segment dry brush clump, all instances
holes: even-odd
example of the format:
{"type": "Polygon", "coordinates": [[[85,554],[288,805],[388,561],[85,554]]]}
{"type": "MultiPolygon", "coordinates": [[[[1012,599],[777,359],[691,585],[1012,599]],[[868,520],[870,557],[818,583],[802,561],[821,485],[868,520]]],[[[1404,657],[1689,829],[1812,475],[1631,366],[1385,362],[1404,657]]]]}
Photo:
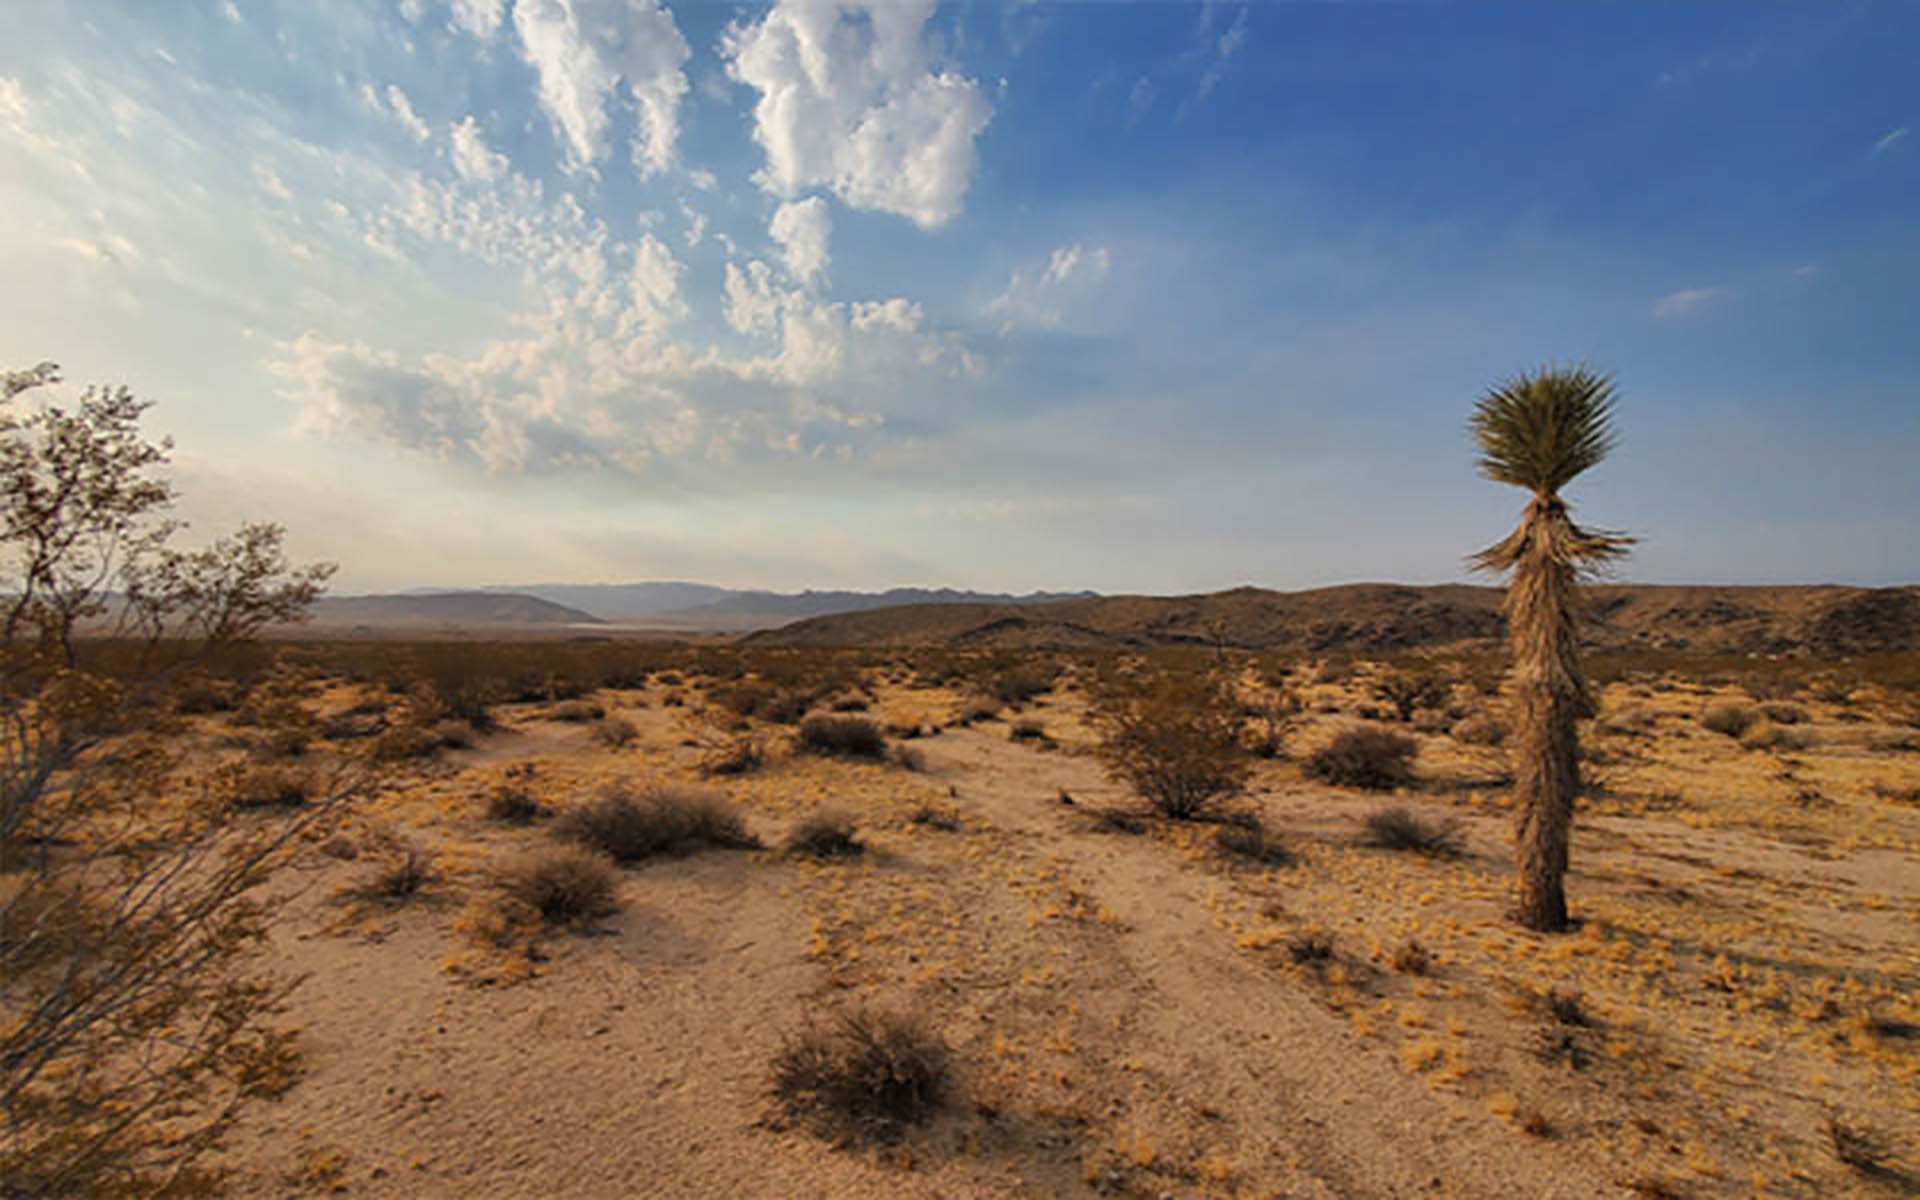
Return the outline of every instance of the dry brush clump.
{"type": "Polygon", "coordinates": [[[924,1123],[948,1107],[955,1097],[954,1070],[949,1049],[916,1018],[900,1014],[853,1011],[840,1013],[824,1025],[812,1025],[787,1041],[774,1059],[772,1092],[789,1119],[798,1121],[822,1136],[849,1143],[891,1143],[911,1127],[924,1123]]]}
{"type": "Polygon", "coordinates": [[[1342,730],[1325,746],[1315,751],[1307,760],[1306,769],[1310,776],[1331,784],[1368,790],[1390,790],[1410,784],[1413,778],[1411,764],[1418,751],[1418,744],[1410,736],[1383,729],[1360,727],[1342,730]]]}
{"type": "MultiPolygon", "coordinates": [[[[545,847],[508,862],[497,871],[496,880],[508,904],[550,926],[580,928],[618,910],[617,892],[618,875],[611,860],[601,853],[578,847],[545,847]]],[[[508,912],[509,923],[516,914],[508,912]]]]}
{"type": "Polygon", "coordinates": [[[1400,723],[1410,723],[1418,710],[1436,708],[1446,704],[1451,694],[1451,683],[1445,676],[1429,668],[1388,669],[1373,680],[1372,690],[1375,697],[1391,705],[1400,723]]]}
{"type": "Polygon", "coordinates": [[[1448,734],[1457,742],[1466,745],[1498,748],[1505,744],[1509,735],[1508,724],[1496,716],[1486,713],[1474,713],[1453,724],[1448,734]]]}
{"type": "Polygon", "coordinates": [[[386,850],[383,861],[370,876],[346,893],[354,898],[385,904],[400,904],[418,897],[436,877],[433,857],[417,846],[406,843],[392,843],[386,850]]]}
{"type": "Polygon", "coordinates": [[[681,719],[686,743],[702,751],[698,766],[701,773],[708,776],[732,776],[748,774],[764,766],[768,757],[766,740],[748,719],[715,704],[688,711],[681,719]]]}
{"type": "Polygon", "coordinates": [[[1025,718],[1013,723],[1009,728],[1009,741],[1029,743],[1042,750],[1050,750],[1057,749],[1058,743],[1047,731],[1043,723],[1032,718],[1025,718]]]}
{"type": "Polygon", "coordinates": [[[595,741],[606,748],[616,750],[624,748],[634,742],[639,737],[639,731],[631,720],[623,716],[610,715],[591,723],[589,733],[595,741]]]}
{"type": "Polygon", "coordinates": [[[1115,677],[1104,682],[1094,697],[1090,716],[1101,737],[1094,751],[1111,777],[1128,785],[1162,815],[1174,819],[1194,819],[1213,804],[1242,792],[1251,770],[1243,742],[1244,721],[1238,701],[1222,680],[1198,671],[1115,677]]]}
{"type": "Polygon", "coordinates": [[[566,723],[583,724],[600,721],[607,715],[603,705],[587,699],[574,698],[560,701],[549,706],[542,715],[547,719],[566,723]]]}
{"type": "Polygon", "coordinates": [[[391,727],[372,739],[367,750],[368,758],[377,763],[397,763],[432,757],[445,748],[446,744],[441,735],[432,728],[418,724],[406,723],[391,727]]]}
{"type": "Polygon", "coordinates": [[[810,815],[795,826],[786,839],[785,848],[789,854],[814,859],[829,859],[857,857],[865,853],[866,845],[858,839],[855,821],[847,814],[831,811],[824,811],[810,815]]]}
{"type": "Polygon", "coordinates": [[[796,745],[803,752],[834,757],[874,760],[884,760],[887,750],[886,737],[879,724],[869,718],[850,716],[813,716],[800,724],[796,745]]]}
{"type": "Polygon", "coordinates": [[[1214,838],[1214,847],[1222,856],[1268,867],[1292,866],[1297,858],[1288,845],[1270,831],[1255,812],[1236,813],[1221,825],[1214,838]]]}
{"type": "Polygon", "coordinates": [[[655,786],[637,792],[615,785],[590,802],[562,814],[553,824],[553,834],[599,851],[622,865],[631,865],[662,855],[683,855],[707,848],[744,849],[759,847],[759,841],[747,832],[741,813],[721,796],[690,788],[655,786]]]}
{"type": "Polygon", "coordinates": [[[1760,713],[1753,705],[1735,702],[1722,702],[1710,706],[1701,713],[1700,724],[1710,731],[1738,739],[1760,720],[1760,713]]]}
{"type": "Polygon", "coordinates": [[[281,808],[298,808],[308,803],[315,791],[315,779],[312,773],[304,769],[274,766],[251,767],[234,765],[226,768],[220,773],[219,782],[229,805],[236,809],[247,810],[281,808]]]}
{"type": "Polygon", "coordinates": [[[1004,705],[1019,707],[1053,690],[1060,673],[1059,663],[1040,660],[1015,664],[991,670],[981,683],[981,690],[984,695],[1004,705]]]}
{"type": "Polygon", "coordinates": [[[1762,720],[1748,727],[1738,738],[1740,744],[1744,749],[1802,751],[1810,749],[1819,744],[1819,739],[1813,730],[1801,726],[1781,725],[1769,720],[1762,720]]]}
{"type": "Polygon", "coordinates": [[[1438,821],[1421,818],[1405,807],[1394,806],[1376,810],[1363,817],[1362,844],[1370,847],[1411,852],[1434,857],[1458,857],[1465,850],[1459,820],[1450,818],[1438,821]]]}
{"type": "Polygon", "coordinates": [[[762,681],[747,681],[716,689],[709,693],[714,703],[742,717],[756,719],[771,723],[791,725],[796,724],[804,717],[817,698],[812,689],[800,690],[779,687],[762,681]]]}
{"type": "Polygon", "coordinates": [[[487,794],[485,810],[488,819],[514,825],[526,825],[552,815],[551,810],[534,796],[531,786],[538,770],[533,762],[524,762],[507,768],[505,775],[487,794]]]}
{"type": "Polygon", "coordinates": [[[955,810],[929,805],[922,805],[914,810],[908,817],[909,824],[941,832],[958,832],[964,827],[959,815],[955,810]]]}

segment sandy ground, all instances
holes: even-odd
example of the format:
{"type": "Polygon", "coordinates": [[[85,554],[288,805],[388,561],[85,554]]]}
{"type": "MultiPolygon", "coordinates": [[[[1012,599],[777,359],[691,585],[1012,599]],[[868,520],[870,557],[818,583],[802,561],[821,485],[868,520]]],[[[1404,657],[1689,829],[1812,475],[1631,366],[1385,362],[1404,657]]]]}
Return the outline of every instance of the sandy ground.
{"type": "MultiPolygon", "coordinates": [[[[1055,694],[1030,711],[1061,744],[1039,750],[993,721],[916,740],[925,770],[779,754],[762,772],[709,784],[735,800],[770,847],[799,819],[824,806],[853,814],[871,851],[856,863],[821,865],[770,851],[710,851],[623,871],[620,909],[596,935],[547,937],[538,961],[506,957],[463,932],[462,913],[498,863],[549,835],[487,821],[483,801],[512,764],[535,763],[533,790],[555,807],[583,801],[607,781],[693,780],[684,716],[654,691],[600,695],[641,737],[616,752],[527,705],[503,709],[506,730],[432,762],[383,768],[376,786],[292,872],[274,962],[307,976],[286,1018],[301,1028],[308,1074],[282,1101],[250,1109],[226,1153],[240,1195],[683,1196],[1868,1196],[1910,1193],[1920,1131],[1920,1046],[1900,1024],[1920,1021],[1920,757],[1814,712],[1823,745],[1796,752],[1755,752],[1697,726],[1702,690],[1610,691],[1605,705],[1644,729],[1596,736],[1600,793],[1581,818],[1569,886],[1583,929],[1543,939],[1506,924],[1508,799],[1488,778],[1490,752],[1423,735],[1419,788],[1390,801],[1462,824],[1465,854],[1440,860],[1356,846],[1357,819],[1383,800],[1306,781],[1295,762],[1263,763],[1247,800],[1298,855],[1290,867],[1250,867],[1219,855],[1212,825],[1153,825],[1139,835],[1104,831],[1090,813],[1132,802],[1090,755],[1076,694],[1055,694]],[[809,1020],[860,1004],[917,1013],[955,1052],[964,1095],[953,1111],[890,1149],[836,1147],[784,1122],[769,1098],[770,1059],[809,1020]],[[436,877],[423,894],[396,906],[345,898],[395,837],[432,852],[436,877]],[[1870,1124],[1898,1150],[1888,1174],[1868,1176],[1835,1161],[1825,1126],[1831,1113],[1870,1124]],[[1332,934],[1330,961],[1296,964],[1288,940],[1312,930],[1332,934]],[[1556,1020],[1541,997],[1578,993],[1580,1024],[1556,1020]],[[1424,974],[1395,968],[1395,951],[1412,940],[1429,952],[1424,974]],[[929,804],[960,818],[950,833],[908,819],[929,804]]],[[[880,686],[874,716],[942,723],[963,700],[950,690],[880,686]]],[[[1353,718],[1358,693],[1329,684],[1317,699],[1342,705],[1293,735],[1304,751],[1353,718]]]]}

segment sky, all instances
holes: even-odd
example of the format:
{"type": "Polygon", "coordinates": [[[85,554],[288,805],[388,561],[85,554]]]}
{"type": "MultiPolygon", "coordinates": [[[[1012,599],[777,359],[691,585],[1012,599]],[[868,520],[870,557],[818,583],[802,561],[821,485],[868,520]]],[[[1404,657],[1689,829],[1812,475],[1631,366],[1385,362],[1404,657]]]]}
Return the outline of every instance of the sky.
{"type": "Polygon", "coordinates": [[[1920,560],[1920,7],[1910,3],[1084,3],[780,0],[768,7],[628,0],[8,1],[0,15],[0,368],[61,363],[66,403],[87,383],[124,383],[153,403],[146,426],[176,440],[171,468],[190,535],[214,537],[242,519],[284,522],[293,554],[340,563],[335,590],[675,578],[774,589],[914,586],[1184,593],[1230,587],[1472,579],[1464,558],[1511,528],[1525,496],[1476,476],[1465,418],[1485,389],[1540,365],[1585,363],[1616,379],[1618,450],[1566,492],[1581,520],[1643,539],[1619,577],[1646,582],[1916,582],[1920,560]]]}

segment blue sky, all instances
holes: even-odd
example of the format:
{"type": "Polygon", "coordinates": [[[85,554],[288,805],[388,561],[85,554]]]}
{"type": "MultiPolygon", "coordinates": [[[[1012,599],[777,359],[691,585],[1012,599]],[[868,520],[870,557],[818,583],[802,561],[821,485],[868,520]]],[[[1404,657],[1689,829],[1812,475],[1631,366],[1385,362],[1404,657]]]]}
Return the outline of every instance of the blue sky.
{"type": "Polygon", "coordinates": [[[1466,578],[1462,558],[1509,528],[1523,497],[1474,476],[1464,416],[1487,385],[1537,364],[1583,361],[1617,374],[1619,451],[1569,492],[1583,518],[1645,539],[1623,576],[1650,581],[1890,583],[1920,580],[1920,138],[1920,9],[1910,4],[1293,4],[799,3],[665,6],[650,0],[366,0],[360,3],[14,3],[0,22],[0,366],[60,361],[70,382],[123,381],[157,403],[149,422],[174,436],[182,514],[209,536],[238,519],[282,519],[297,553],[340,561],[342,589],[680,577],[771,588],[931,585],[1154,591],[1466,578]]]}

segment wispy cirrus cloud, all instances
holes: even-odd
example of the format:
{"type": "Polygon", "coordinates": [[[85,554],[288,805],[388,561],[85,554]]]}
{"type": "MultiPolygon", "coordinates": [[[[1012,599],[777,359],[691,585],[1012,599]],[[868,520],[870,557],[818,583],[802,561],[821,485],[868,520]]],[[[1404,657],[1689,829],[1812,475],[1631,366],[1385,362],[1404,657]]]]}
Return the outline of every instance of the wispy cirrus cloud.
{"type": "Polygon", "coordinates": [[[1055,248],[1040,268],[1014,269],[1005,288],[988,301],[984,310],[1003,336],[1022,328],[1048,329],[1062,324],[1068,302],[1086,295],[1093,287],[1105,281],[1112,267],[1111,253],[1104,247],[1086,247],[1076,243],[1055,248]]]}
{"type": "Polygon", "coordinates": [[[1669,319],[1684,316],[1735,297],[1738,293],[1737,289],[1727,286],[1708,286],[1676,290],[1659,297],[1652,306],[1652,313],[1656,318],[1669,319]]]}

